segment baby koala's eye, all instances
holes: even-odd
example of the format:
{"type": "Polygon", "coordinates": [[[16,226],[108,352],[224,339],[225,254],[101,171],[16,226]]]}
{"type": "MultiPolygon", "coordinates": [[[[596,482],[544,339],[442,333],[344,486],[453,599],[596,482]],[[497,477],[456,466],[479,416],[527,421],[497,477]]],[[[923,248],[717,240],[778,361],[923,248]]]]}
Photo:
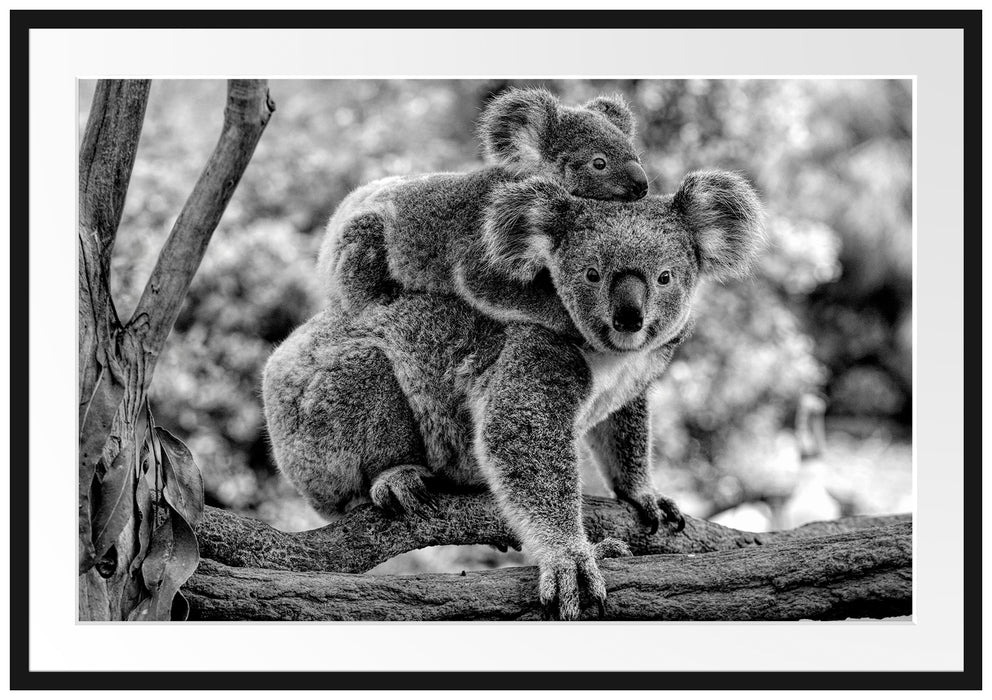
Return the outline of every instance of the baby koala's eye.
{"type": "Polygon", "coordinates": [[[671,279],[671,275],[670,271],[666,270],[659,275],[658,281],[662,285],[666,285],[670,283],[671,279]]]}
{"type": "Polygon", "coordinates": [[[596,283],[600,281],[600,272],[595,268],[591,267],[586,270],[585,276],[587,280],[591,283],[596,283]]]}
{"type": "Polygon", "coordinates": [[[602,170],[606,168],[607,163],[605,159],[601,157],[597,157],[592,160],[592,166],[598,170],[602,170]]]}

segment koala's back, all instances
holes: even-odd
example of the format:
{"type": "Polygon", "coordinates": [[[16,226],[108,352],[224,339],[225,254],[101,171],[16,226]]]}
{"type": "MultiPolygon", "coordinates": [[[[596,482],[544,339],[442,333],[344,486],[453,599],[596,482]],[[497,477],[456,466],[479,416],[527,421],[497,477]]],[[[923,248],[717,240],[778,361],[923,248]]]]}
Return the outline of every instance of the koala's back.
{"type": "Polygon", "coordinates": [[[496,166],[467,173],[440,173],[405,179],[391,187],[383,197],[384,232],[390,273],[406,290],[445,293],[455,292],[451,274],[457,261],[472,242],[479,237],[484,208],[494,187],[517,176],[496,166]]]}
{"type": "Polygon", "coordinates": [[[400,176],[384,178],[359,187],[343,200],[328,223],[318,260],[318,272],[330,301],[343,303],[344,307],[353,311],[363,308],[378,297],[388,296],[396,290],[454,293],[453,270],[456,261],[479,234],[484,206],[496,184],[520,178],[515,171],[493,166],[468,173],[439,173],[420,176],[400,176]]]}

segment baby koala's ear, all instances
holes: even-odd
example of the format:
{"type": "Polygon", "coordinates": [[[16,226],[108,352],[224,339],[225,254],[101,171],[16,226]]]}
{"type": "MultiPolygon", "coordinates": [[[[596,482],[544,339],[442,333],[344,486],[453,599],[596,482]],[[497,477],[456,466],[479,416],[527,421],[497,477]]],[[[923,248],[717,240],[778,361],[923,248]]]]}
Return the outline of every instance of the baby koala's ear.
{"type": "Polygon", "coordinates": [[[567,229],[567,222],[572,198],[566,190],[550,179],[535,177],[518,182],[508,183],[495,190],[485,210],[483,224],[483,241],[487,260],[496,272],[509,278],[527,282],[534,279],[538,272],[549,263],[551,254],[558,242],[560,234],[567,229]]]}
{"type": "Polygon", "coordinates": [[[695,239],[701,263],[701,271],[721,279],[745,276],[764,241],[764,214],[760,200],[751,185],[740,174],[724,171],[700,171],[691,173],[684,178],[672,201],[672,210],[680,216],[695,239]]]}
{"type": "Polygon", "coordinates": [[[586,109],[602,113],[606,118],[624,133],[628,138],[633,138],[635,130],[635,119],[626,101],[620,94],[610,96],[600,96],[582,106],[586,109]]]}
{"type": "Polygon", "coordinates": [[[557,122],[561,105],[558,99],[545,89],[524,89],[514,88],[501,93],[488,103],[479,119],[478,132],[483,145],[486,162],[507,166],[532,166],[540,164],[544,158],[543,149],[548,140],[548,132],[557,122]]]}

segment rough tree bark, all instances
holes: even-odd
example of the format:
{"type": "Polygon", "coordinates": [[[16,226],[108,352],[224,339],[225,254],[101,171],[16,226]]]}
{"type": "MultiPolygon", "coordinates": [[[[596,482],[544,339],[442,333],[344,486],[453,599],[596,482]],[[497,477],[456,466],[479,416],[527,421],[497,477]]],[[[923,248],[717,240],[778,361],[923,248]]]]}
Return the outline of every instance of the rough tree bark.
{"type": "MultiPolygon", "coordinates": [[[[471,494],[451,494],[437,500],[435,511],[424,517],[389,518],[370,505],[360,506],[340,520],[314,530],[295,533],[281,532],[255,519],[239,516],[229,511],[208,507],[196,530],[202,556],[233,567],[253,567],[298,571],[327,571],[360,574],[399,554],[428,546],[482,544],[503,548],[519,546],[492,499],[485,493],[471,494]]],[[[878,517],[851,517],[833,521],[811,523],[792,530],[768,533],[749,533],[688,516],[684,532],[674,534],[662,528],[653,536],[639,523],[634,507],[612,499],[586,496],[583,509],[586,532],[593,542],[612,536],[627,543],[635,555],[705,553],[912,522],[909,514],[878,517]]]]}
{"type": "MultiPolygon", "coordinates": [[[[896,517],[891,525],[858,528],[857,518],[847,522],[856,529],[836,534],[807,536],[844,527],[837,524],[818,524],[807,529],[806,536],[777,533],[764,545],[738,547],[732,537],[718,537],[715,541],[732,548],[700,554],[646,555],[601,562],[609,594],[608,620],[827,620],[904,615],[911,611],[912,579],[912,523],[896,517]]],[[[231,566],[205,558],[187,586],[193,620],[539,620],[535,567],[522,567],[470,573],[403,576],[383,576],[307,571],[303,573],[247,566],[231,566]]],[[[583,617],[595,618],[594,606],[587,606],[583,617]]],[[[706,531],[706,521],[693,521],[693,527],[706,531]]],[[[661,539],[675,542],[680,536],[661,539]]]]}
{"type": "MultiPolygon", "coordinates": [[[[438,500],[435,512],[423,517],[388,518],[371,506],[360,506],[338,521],[318,529],[296,533],[280,532],[258,521],[209,507],[197,530],[204,559],[186,588],[194,620],[515,620],[538,619],[534,568],[530,567],[450,575],[384,576],[358,575],[399,553],[440,544],[486,544],[504,548],[518,545],[488,494],[450,494],[438,500]]],[[[751,533],[688,517],[683,533],[663,531],[650,535],[630,506],[610,499],[586,496],[584,508],[586,530],[593,542],[611,535],[628,542],[635,557],[603,562],[610,598],[608,618],[632,620],[823,620],[909,614],[912,590],[912,524],[910,515],[844,518],[773,533],[751,533]]]]}
{"type": "Polygon", "coordinates": [[[124,619],[137,601],[137,581],[131,564],[138,550],[135,486],[146,425],[145,396],[155,365],[210,238],[274,109],[264,80],[230,80],[222,135],[169,237],[132,319],[125,324],[119,320],[110,292],[110,262],[140,135],[151,82],[138,80],[102,80],[98,82],[81,146],[79,168],[79,467],[79,619],[124,619]]]}

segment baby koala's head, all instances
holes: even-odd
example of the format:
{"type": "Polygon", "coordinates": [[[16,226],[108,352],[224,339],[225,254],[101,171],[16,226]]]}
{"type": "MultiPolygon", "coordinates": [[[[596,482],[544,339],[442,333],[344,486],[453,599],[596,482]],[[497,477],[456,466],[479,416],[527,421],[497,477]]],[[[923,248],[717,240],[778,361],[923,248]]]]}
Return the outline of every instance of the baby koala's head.
{"type": "Polygon", "coordinates": [[[621,97],[599,97],[579,107],[566,106],[545,89],[510,89],[490,101],[480,118],[479,131],[487,161],[534,175],[541,174],[553,178],[570,193],[578,197],[611,201],[630,201],[640,199],[648,193],[648,182],[633,145],[634,117],[621,97]]]}
{"type": "Polygon", "coordinates": [[[763,211],[755,191],[741,176],[729,172],[713,171],[687,174],[675,195],[654,196],[632,203],[599,202],[574,197],[553,181],[537,177],[503,186],[492,198],[485,213],[484,238],[488,262],[504,276],[528,281],[547,269],[559,296],[579,332],[595,351],[622,352],[656,348],[675,338],[688,323],[693,295],[702,274],[722,278],[745,276],[763,238],[763,211]]]}

